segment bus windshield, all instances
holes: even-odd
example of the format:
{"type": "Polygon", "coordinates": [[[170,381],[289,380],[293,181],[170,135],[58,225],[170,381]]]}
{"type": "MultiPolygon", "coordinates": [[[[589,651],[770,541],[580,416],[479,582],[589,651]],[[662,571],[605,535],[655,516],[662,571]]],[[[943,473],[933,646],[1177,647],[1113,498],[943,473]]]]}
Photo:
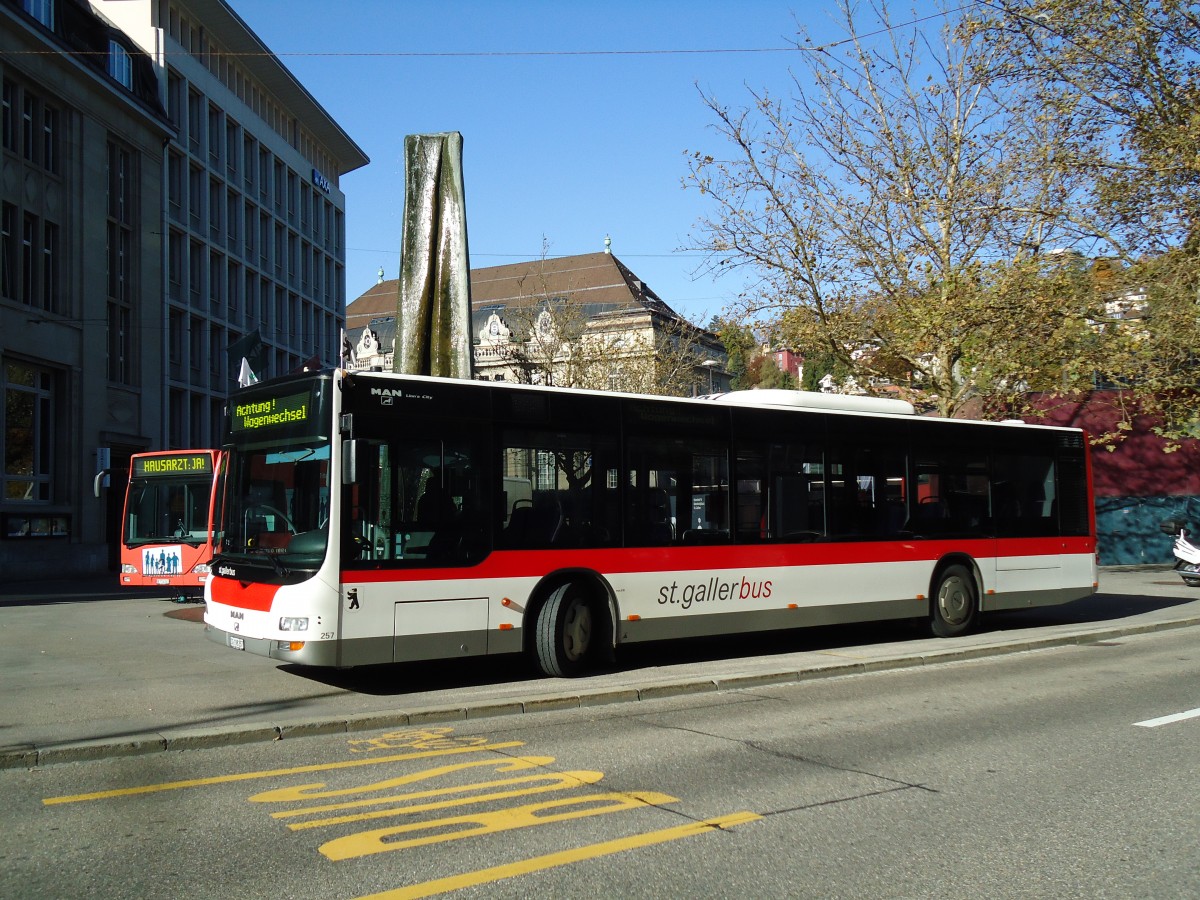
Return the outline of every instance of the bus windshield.
{"type": "Polygon", "coordinates": [[[327,400],[328,380],[285,382],[276,388],[240,391],[230,404],[230,438],[234,449],[228,465],[225,484],[224,533],[220,556],[252,562],[270,560],[276,570],[315,570],[322,562],[328,542],[331,482],[331,455],[327,421],[321,413],[327,400]]]}
{"type": "Polygon", "coordinates": [[[328,443],[302,443],[246,451],[233,457],[226,479],[225,533],[220,556],[250,558],[268,555],[291,567],[316,568],[324,557],[329,528],[330,470],[330,449],[328,443]]]}
{"type": "Polygon", "coordinates": [[[167,541],[199,546],[210,541],[209,503],[213,484],[212,473],[208,472],[197,476],[181,477],[132,478],[129,486],[124,538],[125,545],[130,547],[167,541]]]}

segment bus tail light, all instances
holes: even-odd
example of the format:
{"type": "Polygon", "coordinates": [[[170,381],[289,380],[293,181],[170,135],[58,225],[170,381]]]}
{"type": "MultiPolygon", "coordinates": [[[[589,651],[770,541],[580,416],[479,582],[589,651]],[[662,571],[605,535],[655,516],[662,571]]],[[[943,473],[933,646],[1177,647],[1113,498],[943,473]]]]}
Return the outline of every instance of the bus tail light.
{"type": "Polygon", "coordinates": [[[309,619],[306,617],[282,617],[279,621],[279,631],[307,631],[309,626],[309,619]]]}

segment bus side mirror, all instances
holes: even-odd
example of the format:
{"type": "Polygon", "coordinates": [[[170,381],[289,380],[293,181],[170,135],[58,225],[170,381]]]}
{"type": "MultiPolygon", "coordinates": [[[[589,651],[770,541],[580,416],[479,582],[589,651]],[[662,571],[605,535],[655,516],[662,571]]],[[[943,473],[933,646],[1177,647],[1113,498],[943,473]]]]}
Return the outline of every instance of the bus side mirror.
{"type": "Polygon", "coordinates": [[[356,465],[358,449],[358,441],[354,440],[347,440],[342,442],[342,483],[346,486],[357,482],[356,465]]]}

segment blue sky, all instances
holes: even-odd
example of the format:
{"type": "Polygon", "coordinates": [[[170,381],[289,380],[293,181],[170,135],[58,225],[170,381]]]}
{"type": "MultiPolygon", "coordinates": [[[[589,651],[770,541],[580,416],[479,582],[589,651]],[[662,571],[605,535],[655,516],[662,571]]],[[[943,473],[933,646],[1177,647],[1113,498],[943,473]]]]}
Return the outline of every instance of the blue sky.
{"type": "Polygon", "coordinates": [[[624,0],[581,2],[425,2],[421,0],[352,0],[341,5],[307,0],[231,0],[233,7],[372,160],[369,165],[341,179],[347,198],[347,297],[351,301],[374,284],[380,266],[391,279],[398,271],[403,202],[403,141],[406,134],[447,131],[462,132],[471,266],[479,267],[539,258],[546,240],[549,256],[601,251],[608,234],[615,254],[677,311],[701,324],[722,311],[741,285],[736,277],[718,281],[697,272],[703,258],[684,249],[707,205],[698,192],[680,186],[687,173],[685,150],[726,154],[697,86],[735,107],[747,101],[746,85],[787,91],[792,72],[804,72],[795,51],[785,51],[802,22],[817,43],[842,37],[832,0],[793,3],[624,0]],[[640,51],[761,51],[775,48],[778,52],[645,53],[640,51]]]}

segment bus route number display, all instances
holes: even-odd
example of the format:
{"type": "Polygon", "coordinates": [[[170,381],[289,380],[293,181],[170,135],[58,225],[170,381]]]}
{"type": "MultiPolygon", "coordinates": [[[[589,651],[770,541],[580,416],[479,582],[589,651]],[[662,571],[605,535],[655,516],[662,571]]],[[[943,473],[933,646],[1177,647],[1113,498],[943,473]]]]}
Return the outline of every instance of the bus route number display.
{"type": "Polygon", "coordinates": [[[232,417],[232,431],[237,432],[250,432],[262,429],[304,422],[308,419],[310,396],[308,392],[282,397],[236,403],[233,404],[232,417]]]}
{"type": "Polygon", "coordinates": [[[181,453],[137,458],[133,460],[133,476],[138,477],[162,475],[193,474],[212,474],[212,458],[207,454],[181,453]]]}

